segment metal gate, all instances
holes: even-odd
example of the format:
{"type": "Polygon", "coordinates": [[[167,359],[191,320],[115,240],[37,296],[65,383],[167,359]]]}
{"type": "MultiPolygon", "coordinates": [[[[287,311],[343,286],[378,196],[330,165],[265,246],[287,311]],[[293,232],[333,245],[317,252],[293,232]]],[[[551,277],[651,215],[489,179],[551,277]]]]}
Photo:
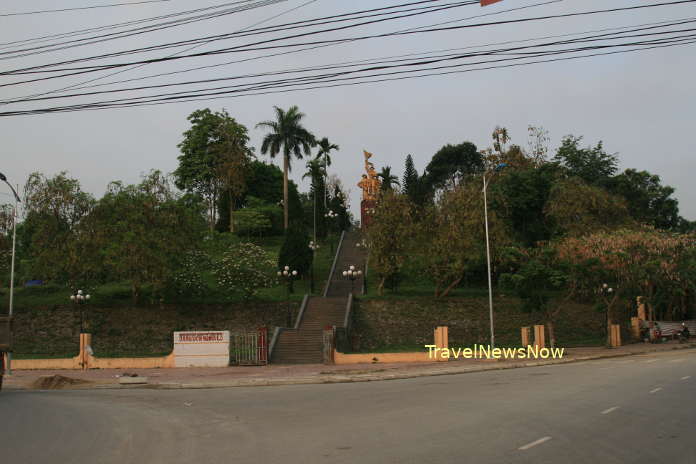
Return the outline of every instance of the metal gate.
{"type": "Polygon", "coordinates": [[[231,350],[230,357],[231,364],[242,365],[264,365],[268,363],[268,341],[266,328],[260,328],[254,332],[240,332],[232,333],[230,346],[231,350]]]}

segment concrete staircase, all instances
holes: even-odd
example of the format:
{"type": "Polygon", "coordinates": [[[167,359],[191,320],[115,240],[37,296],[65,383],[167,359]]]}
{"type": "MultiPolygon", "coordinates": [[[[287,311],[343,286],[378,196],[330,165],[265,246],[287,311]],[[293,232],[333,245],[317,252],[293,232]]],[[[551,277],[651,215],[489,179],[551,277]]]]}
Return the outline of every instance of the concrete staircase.
{"type": "MultiPolygon", "coordinates": [[[[271,362],[282,364],[321,363],[322,359],[323,329],[329,326],[343,327],[348,301],[348,296],[351,291],[351,282],[341,274],[350,265],[354,265],[358,269],[363,269],[364,257],[364,250],[355,246],[359,236],[359,232],[346,232],[341,245],[336,252],[334,269],[325,291],[325,296],[308,298],[304,311],[296,328],[285,328],[279,334],[271,354],[271,362]]],[[[362,285],[362,277],[354,282],[355,293],[361,293],[362,285]]]]}

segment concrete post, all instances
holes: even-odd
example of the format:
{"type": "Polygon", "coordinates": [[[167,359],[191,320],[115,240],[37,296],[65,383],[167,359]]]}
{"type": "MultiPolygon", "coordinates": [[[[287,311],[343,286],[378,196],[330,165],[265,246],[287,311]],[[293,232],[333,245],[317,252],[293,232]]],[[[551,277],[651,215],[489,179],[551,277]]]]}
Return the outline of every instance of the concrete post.
{"type": "Polygon", "coordinates": [[[621,342],[620,325],[618,324],[612,324],[611,327],[611,347],[615,348],[621,346],[621,342]]]}
{"type": "MultiPolygon", "coordinates": [[[[448,348],[448,326],[438,326],[434,331],[434,343],[437,348],[448,348]]],[[[448,359],[439,357],[438,356],[437,361],[442,362],[448,361],[448,359]]]]}
{"type": "Polygon", "coordinates": [[[545,325],[534,325],[534,346],[540,349],[545,347],[545,325]]]}
{"type": "Polygon", "coordinates": [[[530,327],[526,326],[521,328],[521,346],[525,348],[531,344],[530,341],[531,330],[530,327]]]}
{"type": "Polygon", "coordinates": [[[640,318],[638,317],[631,317],[631,333],[632,337],[636,340],[640,339],[640,318]]]}
{"type": "Polygon", "coordinates": [[[644,320],[648,320],[647,317],[645,305],[641,296],[640,296],[636,298],[637,306],[637,317],[640,319],[644,320]]]}

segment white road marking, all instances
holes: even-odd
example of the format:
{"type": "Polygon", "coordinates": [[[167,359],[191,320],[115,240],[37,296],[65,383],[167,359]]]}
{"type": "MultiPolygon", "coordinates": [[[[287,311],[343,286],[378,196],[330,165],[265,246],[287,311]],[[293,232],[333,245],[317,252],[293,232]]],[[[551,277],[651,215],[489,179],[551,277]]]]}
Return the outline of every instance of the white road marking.
{"type": "Polygon", "coordinates": [[[658,360],[656,359],[650,359],[652,360],[645,361],[645,363],[650,363],[655,362],[658,360]]]}
{"type": "Polygon", "coordinates": [[[663,387],[658,387],[654,389],[649,392],[651,394],[655,393],[663,389],[661,388],[663,387]]]}
{"type": "Polygon", "coordinates": [[[680,379],[682,380],[687,380],[692,376],[685,376],[680,379]]]}
{"type": "Polygon", "coordinates": [[[543,443],[551,439],[553,437],[547,436],[527,444],[517,449],[520,450],[526,450],[543,443]]]}
{"type": "Polygon", "coordinates": [[[681,362],[685,360],[682,358],[680,358],[678,359],[671,360],[668,362],[672,363],[681,362]]]}
{"type": "Polygon", "coordinates": [[[620,408],[618,407],[611,407],[601,412],[601,414],[608,414],[620,408]]]}

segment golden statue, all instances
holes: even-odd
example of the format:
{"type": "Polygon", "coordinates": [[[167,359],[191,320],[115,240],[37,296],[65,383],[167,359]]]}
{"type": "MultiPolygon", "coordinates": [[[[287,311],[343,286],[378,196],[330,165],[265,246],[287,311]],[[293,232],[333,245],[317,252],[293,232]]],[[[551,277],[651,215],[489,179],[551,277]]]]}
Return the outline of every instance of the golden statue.
{"type": "Polygon", "coordinates": [[[375,201],[381,186],[381,182],[375,169],[373,164],[369,160],[373,154],[364,150],[365,166],[366,174],[363,174],[361,181],[357,184],[362,190],[362,201],[375,201]]]}

